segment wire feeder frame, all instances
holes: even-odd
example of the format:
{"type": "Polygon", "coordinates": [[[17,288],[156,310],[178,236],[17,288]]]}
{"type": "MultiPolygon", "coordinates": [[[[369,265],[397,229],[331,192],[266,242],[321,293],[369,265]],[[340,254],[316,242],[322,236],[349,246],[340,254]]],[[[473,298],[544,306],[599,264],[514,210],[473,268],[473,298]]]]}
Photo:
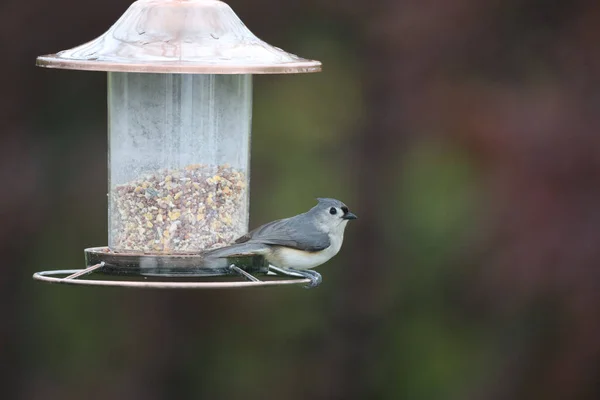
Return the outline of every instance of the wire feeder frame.
{"type": "MultiPolygon", "coordinates": [[[[306,284],[312,282],[308,279],[300,276],[296,279],[285,279],[262,281],[233,264],[229,267],[233,274],[244,277],[245,281],[186,282],[152,281],[101,280],[80,279],[105,266],[102,262],[84,269],[76,270],[54,270],[37,272],[33,274],[33,279],[48,283],[91,286],[139,288],[172,289],[227,289],[276,286],[306,284]],[[69,275],[62,278],[56,277],[56,275],[65,275],[69,275]]],[[[279,274],[270,271],[268,276],[278,276],[279,274]]],[[[119,278],[115,274],[112,278],[119,278]]],[[[286,274],[288,277],[292,274],[286,274]]]]}

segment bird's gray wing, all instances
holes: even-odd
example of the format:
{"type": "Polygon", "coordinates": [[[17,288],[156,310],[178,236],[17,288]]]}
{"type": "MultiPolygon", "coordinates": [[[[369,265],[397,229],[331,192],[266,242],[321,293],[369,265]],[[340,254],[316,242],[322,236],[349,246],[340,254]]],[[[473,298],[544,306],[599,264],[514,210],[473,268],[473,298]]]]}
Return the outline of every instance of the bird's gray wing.
{"type": "Polygon", "coordinates": [[[205,259],[216,258],[236,257],[252,255],[263,255],[269,251],[269,246],[264,244],[258,243],[247,242],[245,243],[234,244],[211,250],[204,252],[205,259]]]}
{"type": "Polygon", "coordinates": [[[235,243],[243,243],[248,242],[283,246],[301,250],[314,252],[323,250],[330,246],[329,235],[321,231],[304,215],[299,215],[295,217],[274,221],[261,226],[253,230],[236,240],[235,243]]]}

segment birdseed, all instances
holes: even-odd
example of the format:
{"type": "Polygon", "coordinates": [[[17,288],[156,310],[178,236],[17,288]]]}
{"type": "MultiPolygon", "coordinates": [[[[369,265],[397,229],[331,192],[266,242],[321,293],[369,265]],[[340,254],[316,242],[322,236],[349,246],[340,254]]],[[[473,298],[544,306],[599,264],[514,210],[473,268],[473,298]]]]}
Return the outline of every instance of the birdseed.
{"type": "Polygon", "coordinates": [[[247,186],[245,173],[226,165],[215,167],[195,163],[177,171],[164,169],[128,183],[117,185],[111,194],[111,231],[110,246],[113,251],[122,252],[168,253],[192,253],[226,245],[245,233],[247,228],[247,186]]]}

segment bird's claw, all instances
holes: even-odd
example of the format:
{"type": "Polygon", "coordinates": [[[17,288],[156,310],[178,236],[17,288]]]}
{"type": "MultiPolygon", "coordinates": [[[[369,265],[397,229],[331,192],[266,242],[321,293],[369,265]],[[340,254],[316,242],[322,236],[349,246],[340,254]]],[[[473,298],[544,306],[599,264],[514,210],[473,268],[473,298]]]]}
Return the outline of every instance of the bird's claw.
{"type": "Polygon", "coordinates": [[[307,289],[311,289],[316,287],[320,285],[322,281],[322,276],[318,272],[311,270],[304,270],[289,268],[280,268],[270,265],[269,269],[277,273],[290,276],[299,277],[305,278],[310,280],[310,283],[302,287],[307,289]]]}
{"type": "Polygon", "coordinates": [[[311,270],[299,270],[289,268],[288,270],[303,276],[311,281],[310,283],[302,287],[306,289],[311,289],[316,287],[320,285],[322,281],[322,276],[318,272],[311,270]]]}

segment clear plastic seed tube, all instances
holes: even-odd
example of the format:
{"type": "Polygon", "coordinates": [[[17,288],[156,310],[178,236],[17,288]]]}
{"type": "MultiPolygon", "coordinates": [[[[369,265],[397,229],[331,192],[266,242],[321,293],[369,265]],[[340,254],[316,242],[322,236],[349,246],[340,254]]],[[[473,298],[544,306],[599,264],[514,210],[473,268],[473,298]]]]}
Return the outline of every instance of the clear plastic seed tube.
{"type": "Polygon", "coordinates": [[[248,227],[249,174],[252,94],[251,75],[164,74],[108,72],[109,144],[109,248],[117,252],[139,252],[168,254],[193,253],[227,244],[246,232],[248,227]]]}

